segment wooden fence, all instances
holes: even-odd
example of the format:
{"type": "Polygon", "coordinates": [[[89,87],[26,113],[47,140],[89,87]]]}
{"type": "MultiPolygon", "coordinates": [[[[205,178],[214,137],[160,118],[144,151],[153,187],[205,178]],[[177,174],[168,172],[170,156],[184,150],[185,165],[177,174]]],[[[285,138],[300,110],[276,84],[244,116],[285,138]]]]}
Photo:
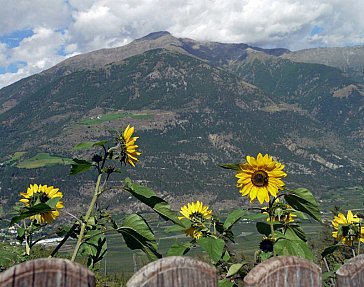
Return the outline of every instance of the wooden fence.
{"type": "Polygon", "coordinates": [[[0,287],[47,287],[45,286],[54,287],[89,287],[96,286],[96,282],[94,274],[82,265],[70,261],[65,259],[59,259],[53,258],[51,259],[43,258],[25,262],[14,266],[5,271],[0,274],[0,287]]]}
{"type": "MultiPolygon", "coordinates": [[[[38,259],[16,265],[0,274],[0,287],[44,287],[48,286],[61,287],[96,287],[95,277],[93,273],[83,266],[65,259],[38,259]]],[[[217,271],[214,267],[193,258],[172,256],[164,258],[148,264],[135,273],[127,283],[127,287],[218,287],[217,271]]],[[[244,287],[311,287],[322,286],[321,275],[321,269],[314,263],[301,258],[290,256],[278,256],[260,263],[251,270],[244,279],[244,287]]],[[[337,271],[336,287],[364,287],[364,254],[350,260],[337,271]]]]}

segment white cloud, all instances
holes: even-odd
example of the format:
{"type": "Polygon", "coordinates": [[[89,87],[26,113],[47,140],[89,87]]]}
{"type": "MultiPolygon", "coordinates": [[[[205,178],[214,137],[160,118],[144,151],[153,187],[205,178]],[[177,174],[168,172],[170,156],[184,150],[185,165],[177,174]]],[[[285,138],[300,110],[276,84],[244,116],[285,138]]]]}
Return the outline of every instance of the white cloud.
{"type": "Polygon", "coordinates": [[[6,66],[7,64],[7,57],[8,49],[6,44],[2,43],[0,43],[0,67],[2,66],[6,66]]]}
{"type": "Polygon", "coordinates": [[[34,34],[30,37],[26,38],[21,41],[19,46],[12,49],[12,60],[17,61],[24,61],[28,63],[28,65],[43,66],[36,63],[46,62],[50,61],[53,64],[64,58],[57,53],[64,43],[65,39],[64,35],[60,32],[56,32],[50,29],[42,27],[38,27],[33,30],[34,34]]]}
{"type": "Polygon", "coordinates": [[[18,0],[14,1],[4,0],[0,0],[0,34],[7,34],[13,31],[39,26],[43,26],[56,29],[61,27],[67,24],[70,19],[71,21],[69,7],[64,0],[52,0],[48,1],[40,0],[18,0]]]}
{"type": "Polygon", "coordinates": [[[154,31],[167,30],[178,37],[189,37],[197,40],[244,43],[264,47],[281,47],[297,49],[320,46],[339,46],[364,43],[364,18],[361,14],[364,9],[364,0],[228,0],[138,0],[53,0],[49,1],[39,0],[20,0],[14,1],[0,0],[0,36],[19,29],[32,29],[34,35],[21,41],[19,47],[9,48],[0,43],[0,66],[24,60],[28,64],[14,75],[0,74],[0,87],[10,83],[19,76],[38,72],[51,66],[69,56],[98,49],[120,46],[154,31]],[[65,55],[59,55],[60,48],[64,51],[65,55]],[[315,29],[316,33],[310,33],[315,29]]]}

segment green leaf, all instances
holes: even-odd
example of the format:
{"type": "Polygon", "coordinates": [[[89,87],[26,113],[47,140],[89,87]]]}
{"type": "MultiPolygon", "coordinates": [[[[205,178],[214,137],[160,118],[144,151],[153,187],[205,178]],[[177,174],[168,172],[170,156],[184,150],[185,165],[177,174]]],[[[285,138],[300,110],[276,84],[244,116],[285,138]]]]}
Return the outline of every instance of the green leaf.
{"type": "Polygon", "coordinates": [[[300,240],[293,240],[282,238],[281,238],[275,242],[274,246],[274,250],[277,255],[287,256],[294,255],[292,256],[297,256],[308,259],[309,260],[313,260],[314,256],[312,252],[304,241],[300,240]]]}
{"type": "Polygon", "coordinates": [[[226,219],[223,226],[225,230],[230,228],[236,223],[243,217],[246,215],[247,215],[247,211],[244,209],[240,209],[242,208],[238,209],[237,209],[231,212],[226,219]]]}
{"type": "Polygon", "coordinates": [[[265,219],[269,216],[266,214],[259,213],[255,214],[250,214],[246,211],[248,210],[242,209],[241,208],[233,211],[229,214],[224,223],[224,229],[226,230],[230,228],[241,219],[254,220],[258,220],[265,219]]]}
{"type": "Polygon", "coordinates": [[[107,251],[107,243],[105,235],[106,234],[100,233],[100,230],[91,230],[86,234],[85,239],[81,246],[81,252],[82,254],[87,256],[88,257],[88,261],[87,263],[88,267],[92,267],[93,268],[97,262],[101,261],[104,257],[107,251]]]}
{"type": "Polygon", "coordinates": [[[263,261],[264,261],[272,257],[273,257],[273,252],[261,252],[259,255],[259,256],[262,262],[263,261]]]}
{"type": "Polygon", "coordinates": [[[331,278],[335,278],[335,271],[331,271],[327,272],[323,272],[322,275],[322,281],[324,281],[331,278]]]}
{"type": "Polygon", "coordinates": [[[83,150],[92,148],[94,146],[94,142],[80,142],[82,143],[78,143],[75,147],[74,145],[73,150],[83,150]]]}
{"type": "Polygon", "coordinates": [[[21,253],[23,252],[18,247],[14,247],[9,245],[3,245],[5,246],[1,246],[0,253],[0,270],[3,271],[3,269],[8,268],[21,262],[22,258],[21,253]]]}
{"type": "Polygon", "coordinates": [[[84,150],[92,148],[96,146],[103,146],[108,143],[107,142],[105,139],[105,141],[93,142],[88,141],[86,142],[82,142],[76,145],[73,149],[74,150],[84,150]]]}
{"type": "Polygon", "coordinates": [[[177,233],[183,232],[187,229],[186,228],[179,225],[171,225],[173,226],[168,226],[163,230],[167,233],[174,233],[179,232],[177,233]]]}
{"type": "Polygon", "coordinates": [[[240,164],[238,163],[231,163],[229,164],[219,164],[218,166],[223,168],[225,169],[229,169],[237,171],[241,170],[240,169],[240,164]]]}
{"type": "Polygon", "coordinates": [[[23,211],[18,216],[14,216],[11,220],[10,226],[18,222],[23,219],[27,218],[34,215],[49,212],[55,210],[53,209],[45,203],[40,203],[30,207],[25,207],[23,211]]]}
{"type": "Polygon", "coordinates": [[[327,255],[331,254],[336,251],[336,250],[342,246],[343,245],[333,245],[326,247],[322,253],[321,254],[322,257],[326,257],[327,255]]]}
{"type": "Polygon", "coordinates": [[[218,283],[218,287],[232,287],[234,286],[234,282],[229,281],[231,280],[225,279],[221,279],[223,280],[219,280],[218,283]]]}
{"type": "Polygon", "coordinates": [[[154,235],[149,226],[142,216],[135,214],[131,214],[126,217],[123,222],[122,226],[117,228],[116,230],[123,235],[124,240],[126,244],[129,248],[133,250],[138,249],[143,250],[148,256],[152,261],[161,257],[161,256],[157,251],[157,247],[154,235]]]}
{"type": "Polygon", "coordinates": [[[216,263],[221,259],[224,249],[225,244],[224,240],[216,238],[210,237],[204,237],[196,241],[200,245],[202,249],[206,251],[213,262],[216,263]]]}
{"type": "Polygon", "coordinates": [[[153,209],[157,213],[165,219],[174,222],[174,223],[183,227],[186,227],[180,219],[179,221],[177,212],[172,210],[170,206],[166,201],[161,198],[157,196],[153,190],[147,187],[142,186],[138,184],[133,184],[128,177],[125,181],[124,191],[125,190],[132,194],[137,199],[153,209]]]}
{"type": "Polygon", "coordinates": [[[25,229],[23,228],[17,228],[17,236],[21,238],[25,235],[25,229]]]}
{"type": "Polygon", "coordinates": [[[70,175],[73,175],[87,171],[93,167],[94,165],[94,164],[85,160],[80,160],[74,157],[73,162],[71,165],[70,175]]]}
{"type": "Polygon", "coordinates": [[[228,251],[225,251],[223,256],[222,259],[224,262],[228,262],[229,261],[231,257],[228,251]]]}
{"type": "Polygon", "coordinates": [[[286,201],[290,206],[299,211],[303,212],[307,214],[317,221],[321,223],[322,222],[320,214],[320,210],[318,204],[310,191],[304,188],[298,188],[298,189],[290,191],[289,192],[289,193],[284,195],[284,197],[286,201]]]}
{"type": "Polygon", "coordinates": [[[263,222],[257,222],[256,225],[257,231],[261,234],[266,235],[264,236],[269,236],[271,233],[271,228],[269,223],[263,222]]]}
{"type": "Polygon", "coordinates": [[[249,262],[241,262],[243,263],[239,263],[233,264],[231,265],[226,276],[229,277],[235,275],[244,265],[248,263],[249,262]]]}
{"type": "Polygon", "coordinates": [[[107,140],[102,140],[104,141],[99,141],[94,143],[93,145],[94,147],[97,146],[101,146],[101,147],[106,145],[108,142],[107,140]]]}
{"type": "Polygon", "coordinates": [[[144,219],[143,217],[137,214],[132,214],[125,217],[123,223],[122,227],[125,227],[133,229],[134,231],[138,233],[145,238],[150,241],[154,241],[155,239],[154,235],[148,224],[144,219]]]}
{"type": "Polygon", "coordinates": [[[167,252],[167,256],[180,256],[184,255],[189,251],[192,246],[193,245],[189,242],[183,244],[179,244],[177,243],[172,245],[167,252]]]}
{"type": "Polygon", "coordinates": [[[292,225],[287,225],[285,233],[286,238],[293,240],[301,240],[307,242],[305,234],[303,230],[300,226],[295,224],[290,224],[292,225]]]}
{"type": "MultiPolygon", "coordinates": [[[[264,235],[268,237],[271,233],[271,228],[270,223],[266,222],[257,222],[256,225],[257,230],[259,233],[264,235]]],[[[273,222],[273,226],[274,230],[275,230],[282,227],[283,226],[282,223],[278,222],[273,222]]]]}
{"type": "Polygon", "coordinates": [[[59,197],[54,197],[50,199],[45,203],[50,207],[50,208],[55,209],[57,204],[61,198],[59,197]]]}

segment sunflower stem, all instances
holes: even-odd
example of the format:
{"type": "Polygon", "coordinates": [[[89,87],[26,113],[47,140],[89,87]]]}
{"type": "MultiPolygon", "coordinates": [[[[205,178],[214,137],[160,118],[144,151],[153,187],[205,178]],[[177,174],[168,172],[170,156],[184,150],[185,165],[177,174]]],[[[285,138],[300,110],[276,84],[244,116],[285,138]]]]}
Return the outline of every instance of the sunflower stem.
{"type": "Polygon", "coordinates": [[[269,220],[271,232],[271,237],[273,241],[273,256],[276,256],[276,253],[274,249],[275,236],[274,233],[274,223],[273,225],[274,216],[273,212],[274,212],[272,207],[273,207],[274,202],[276,198],[273,198],[273,200],[270,200],[269,203],[269,209],[268,207],[269,213],[269,220]]]}
{"type": "MultiPolygon", "coordinates": [[[[326,268],[329,273],[331,271],[328,264],[326,257],[323,257],[323,260],[326,268]]],[[[335,283],[333,278],[330,278],[330,279],[332,286],[335,286],[335,283]]]]}
{"type": "Polygon", "coordinates": [[[57,254],[59,250],[64,244],[68,239],[77,227],[77,225],[79,224],[75,223],[66,234],[59,244],[56,247],[52,252],[49,257],[53,257],[57,254]]]}
{"type": "MultiPolygon", "coordinates": [[[[358,257],[360,254],[361,242],[359,237],[358,248],[357,253],[358,257]]],[[[359,228],[359,230],[360,230],[360,229],[359,228]]]]}
{"type": "Polygon", "coordinates": [[[83,240],[83,238],[85,233],[86,225],[89,219],[96,202],[99,194],[99,190],[102,174],[101,172],[98,176],[96,183],[94,194],[86,214],[82,223],[81,224],[80,234],[79,234],[77,242],[72,256],[71,261],[75,261],[75,259],[77,255],[83,240]]]}

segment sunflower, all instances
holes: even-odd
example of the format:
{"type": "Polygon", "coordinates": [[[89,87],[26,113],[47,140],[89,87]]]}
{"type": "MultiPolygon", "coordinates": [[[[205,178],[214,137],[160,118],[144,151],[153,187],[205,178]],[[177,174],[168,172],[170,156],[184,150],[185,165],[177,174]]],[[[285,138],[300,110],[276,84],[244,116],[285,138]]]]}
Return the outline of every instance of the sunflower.
{"type": "Polygon", "coordinates": [[[212,217],[212,210],[208,210],[208,206],[204,206],[202,202],[198,201],[190,203],[182,207],[181,206],[180,212],[183,216],[179,217],[179,219],[187,218],[193,222],[201,222],[212,217]]]}
{"type": "MultiPolygon", "coordinates": [[[[46,203],[50,199],[57,198],[61,199],[63,196],[59,189],[52,186],[32,184],[30,185],[25,193],[19,193],[23,198],[18,201],[22,202],[27,208],[33,206],[39,203],[46,203]]],[[[36,220],[40,224],[46,223],[50,223],[60,215],[58,209],[64,208],[63,203],[60,199],[55,206],[56,210],[51,211],[30,216],[30,220],[36,220]]]]}
{"type": "Polygon", "coordinates": [[[126,163],[124,164],[128,163],[135,168],[135,164],[138,160],[137,156],[141,155],[141,152],[137,151],[138,145],[135,144],[136,140],[140,137],[134,137],[132,136],[134,132],[134,127],[130,127],[130,125],[128,125],[121,136],[119,136],[119,138],[121,142],[121,162],[126,163]]]}
{"type": "Polygon", "coordinates": [[[275,242],[273,238],[264,236],[264,237],[260,243],[259,246],[260,250],[262,250],[264,252],[273,252],[274,246],[274,242],[275,242]]]}
{"type": "Polygon", "coordinates": [[[334,231],[332,232],[332,236],[343,243],[347,245],[352,246],[354,240],[359,240],[364,243],[364,227],[360,223],[360,219],[357,215],[353,215],[352,211],[349,210],[346,217],[341,213],[334,217],[332,224],[334,231]]]}
{"type": "Polygon", "coordinates": [[[203,235],[203,233],[197,229],[193,227],[191,227],[185,230],[186,237],[187,236],[189,236],[197,240],[201,238],[203,235]]]}
{"type": "Polygon", "coordinates": [[[267,154],[263,156],[260,152],[256,158],[249,156],[246,157],[247,163],[241,164],[239,166],[239,170],[236,176],[238,178],[237,185],[240,190],[241,196],[250,196],[250,202],[257,198],[261,204],[265,201],[269,203],[270,195],[276,197],[279,190],[283,188],[284,184],[281,178],[288,175],[283,171],[284,165],[273,160],[272,157],[267,154]]]}
{"type": "MultiPolygon", "coordinates": [[[[292,208],[290,205],[283,203],[280,202],[279,199],[276,199],[274,204],[273,205],[272,210],[273,208],[273,214],[272,221],[276,222],[289,223],[294,222],[294,218],[298,216],[292,212],[291,213],[292,208]]],[[[268,209],[268,207],[264,207],[260,209],[263,214],[269,214],[268,209]]],[[[271,219],[268,215],[267,221],[268,221],[272,220],[271,219]]]]}

